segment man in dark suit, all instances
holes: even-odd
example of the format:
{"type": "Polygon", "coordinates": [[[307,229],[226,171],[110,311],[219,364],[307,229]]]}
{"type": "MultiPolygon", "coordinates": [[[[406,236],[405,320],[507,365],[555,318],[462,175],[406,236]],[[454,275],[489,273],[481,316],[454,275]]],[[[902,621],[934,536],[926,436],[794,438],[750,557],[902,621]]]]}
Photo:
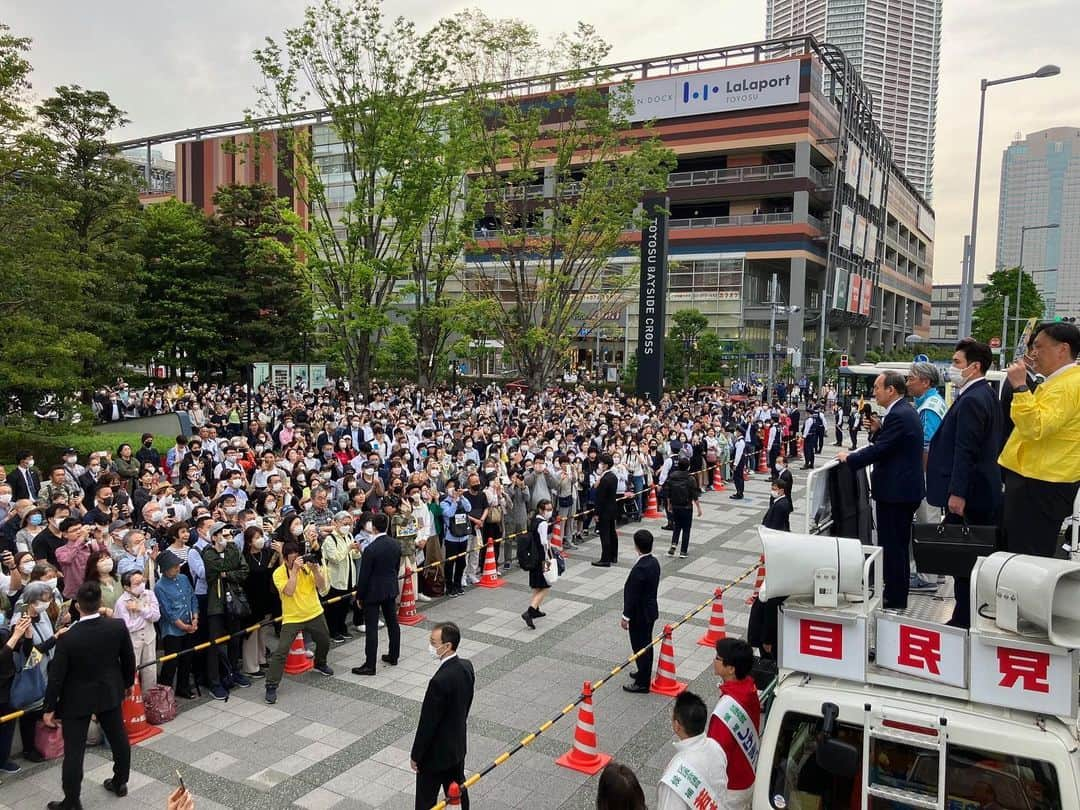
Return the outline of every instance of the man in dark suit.
{"type": "Polygon", "coordinates": [[[652,639],[654,625],[659,615],[658,610],[657,595],[660,578],[660,564],[652,554],[654,538],[648,530],[642,529],[634,533],[634,543],[638,553],[638,559],[628,575],[624,588],[624,603],[620,626],[629,632],[630,643],[633,651],[647,649],[637,660],[637,671],[632,674],[632,682],[623,686],[624,691],[635,693],[648,693],[653,661],[653,647],[649,646],[652,639]]]}
{"type": "Polygon", "coordinates": [[[618,480],[612,469],[613,461],[610,455],[604,453],[599,460],[601,473],[595,491],[595,509],[597,517],[599,538],[601,543],[601,560],[592,562],[592,566],[609,567],[616,561],[617,553],[616,521],[617,513],[617,486],[618,480]]]}
{"type": "MultiPolygon", "coordinates": [[[[1003,429],[1003,414],[985,374],[994,360],[989,346],[966,337],[957,344],[949,373],[959,390],[930,443],[926,471],[927,503],[946,510],[946,520],[981,526],[996,525],[1002,498],[1001,473],[997,460],[1003,429]]],[[[969,577],[955,577],[955,611],[948,624],[965,628],[970,626],[969,577]]]]}
{"type": "Polygon", "coordinates": [[[397,618],[396,600],[399,590],[398,574],[400,561],[400,543],[387,535],[388,519],[384,513],[372,515],[371,521],[376,537],[362,553],[356,589],[356,602],[363,605],[366,633],[365,649],[366,657],[364,666],[352,668],[353,675],[374,675],[376,671],[375,661],[378,649],[378,619],[381,610],[389,638],[389,651],[380,660],[392,666],[397,666],[400,650],[400,629],[397,618]]]}
{"type": "Polygon", "coordinates": [[[33,454],[30,450],[20,450],[16,455],[17,467],[7,475],[7,482],[12,488],[12,501],[28,499],[37,502],[40,485],[40,478],[33,468],[34,461],[33,454]]]}
{"type": "Polygon", "coordinates": [[[905,379],[900,373],[890,371],[876,376],[873,390],[876,403],[886,411],[880,420],[875,416],[869,417],[870,444],[857,452],[839,451],[837,458],[857,470],[872,464],[871,489],[876,508],[878,543],[883,549],[884,608],[906,610],[910,582],[909,547],[912,520],[925,492],[922,462],[922,427],[917,412],[905,399],[907,391],[905,379]]]}
{"type": "MultiPolygon", "coordinates": [[[[457,656],[461,635],[457,624],[447,622],[436,625],[429,637],[429,653],[440,661],[426,691],[410,756],[412,770],[417,774],[415,810],[428,810],[437,803],[440,785],[447,792],[452,781],[462,786],[465,778],[464,769],[467,746],[467,720],[474,694],[475,676],[472,663],[457,656]]],[[[461,803],[463,810],[468,810],[470,805],[467,790],[461,789],[461,803]]]]}
{"type": "Polygon", "coordinates": [[[101,590],[97,581],[87,581],[80,586],[76,598],[81,618],[57,642],[45,693],[43,723],[54,728],[58,717],[62,721],[64,756],[62,769],[63,801],[48,802],[48,810],[79,810],[86,738],[91,715],[96,715],[112,751],[114,759],[113,777],[104,781],[104,788],[119,797],[126,796],[130,765],[130,747],[124,726],[121,706],[124,698],[132,693],[136,673],[134,652],[130,636],[123,620],[100,616],[101,590]]]}

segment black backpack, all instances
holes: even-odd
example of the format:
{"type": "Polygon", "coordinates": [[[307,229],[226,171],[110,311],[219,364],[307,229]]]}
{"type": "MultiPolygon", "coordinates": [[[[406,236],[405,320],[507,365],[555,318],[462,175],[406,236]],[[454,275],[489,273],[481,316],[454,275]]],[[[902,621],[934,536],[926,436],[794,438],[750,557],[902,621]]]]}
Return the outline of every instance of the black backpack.
{"type": "Polygon", "coordinates": [[[460,538],[467,537],[470,533],[470,524],[468,518],[469,513],[464,507],[459,500],[457,504],[457,509],[454,515],[449,518],[449,531],[450,535],[456,538],[460,538]]]}
{"type": "Polygon", "coordinates": [[[691,503],[689,477],[684,475],[669,477],[667,483],[668,495],[668,499],[672,507],[688,507],[691,503]]]}
{"type": "Polygon", "coordinates": [[[537,531],[537,525],[535,517],[530,525],[529,531],[518,535],[517,541],[517,558],[520,568],[527,571],[530,571],[536,568],[539,562],[539,558],[536,549],[535,535],[537,531]]]}

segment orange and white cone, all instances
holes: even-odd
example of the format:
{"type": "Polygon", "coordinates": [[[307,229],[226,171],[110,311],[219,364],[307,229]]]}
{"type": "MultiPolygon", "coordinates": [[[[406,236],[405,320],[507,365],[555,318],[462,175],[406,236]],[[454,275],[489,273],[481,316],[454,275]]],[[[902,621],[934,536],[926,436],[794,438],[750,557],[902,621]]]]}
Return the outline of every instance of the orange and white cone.
{"type": "Polygon", "coordinates": [[[138,675],[136,675],[133,694],[130,698],[125,698],[122,704],[122,711],[124,727],[130,744],[136,744],[160,734],[162,730],[149,724],[146,719],[141,690],[138,675]]]}
{"type": "Polygon", "coordinates": [[[554,524],[550,540],[551,547],[557,549],[564,558],[569,556],[569,553],[564,550],[562,538],[562,530],[561,528],[562,522],[559,518],[554,524]]]}
{"type": "Polygon", "coordinates": [[[770,472],[768,462],[768,455],[767,451],[764,447],[760,452],[757,472],[762,473],[770,472]]]}
{"type": "Polygon", "coordinates": [[[425,619],[425,615],[417,613],[415,595],[412,583],[412,570],[406,565],[398,616],[399,624],[410,626],[418,624],[425,619]]]}
{"type": "Polygon", "coordinates": [[[571,750],[556,760],[557,765],[589,775],[594,775],[607,765],[612,759],[611,755],[598,752],[598,739],[596,733],[592,702],[592,687],[588,681],[583,686],[583,699],[580,705],[571,750]]]}
{"type": "Polygon", "coordinates": [[[648,519],[662,519],[665,517],[658,509],[657,491],[655,483],[649,490],[646,505],[646,510],[642,517],[648,519]]]}
{"type": "Polygon", "coordinates": [[[672,697],[676,697],[687,689],[687,683],[677,681],[672,638],[672,629],[671,625],[666,625],[663,632],[658,665],[656,674],[650,688],[650,692],[672,697]]]}
{"type": "Polygon", "coordinates": [[[714,599],[707,632],[696,643],[701,646],[712,647],[717,641],[726,637],[726,631],[723,602],[722,598],[723,589],[717,588],[714,593],[714,599]]]}
{"type": "Polygon", "coordinates": [[[307,657],[306,650],[301,633],[297,633],[293,641],[288,654],[284,670],[286,674],[294,675],[301,674],[314,668],[313,660],[307,657]]]}
{"type": "Polygon", "coordinates": [[[712,486],[715,491],[724,491],[725,489],[722,469],[722,465],[718,464],[714,469],[712,486]]]}
{"type": "Polygon", "coordinates": [[[461,789],[457,782],[451,782],[446,792],[446,807],[461,807],[461,789]]]}
{"type": "Polygon", "coordinates": [[[499,577],[497,564],[495,559],[494,542],[492,538],[489,538],[486,549],[485,558],[481,579],[477,586],[487,588],[496,588],[503,587],[504,583],[499,577]]]}
{"type": "Polygon", "coordinates": [[[765,560],[764,555],[761,555],[753,592],[746,600],[746,605],[751,605],[759,595],[761,587],[765,578],[765,560]]]}

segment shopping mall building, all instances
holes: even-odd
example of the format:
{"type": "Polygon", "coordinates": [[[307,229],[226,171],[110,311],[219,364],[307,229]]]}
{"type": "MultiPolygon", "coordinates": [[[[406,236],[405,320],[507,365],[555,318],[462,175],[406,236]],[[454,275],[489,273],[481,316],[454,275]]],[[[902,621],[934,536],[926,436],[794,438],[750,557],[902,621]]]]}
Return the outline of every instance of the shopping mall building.
{"type": "MultiPolygon", "coordinates": [[[[629,62],[606,68],[612,80],[633,80],[633,125],[652,132],[677,155],[678,165],[669,176],[667,320],[682,307],[700,310],[720,337],[749,344],[752,365],[762,369],[771,343],[778,363],[789,362],[811,374],[819,365],[823,319],[830,351],[842,351],[859,360],[868,349],[886,352],[903,345],[907,334],[929,335],[934,223],[933,211],[891,160],[891,147],[874,118],[869,94],[840,51],[806,36],[800,38],[629,62]],[[775,275],[779,289],[770,299],[770,282],[775,275]]],[[[176,142],[176,196],[210,211],[215,188],[231,182],[268,182],[291,199],[302,218],[308,213],[279,168],[273,142],[264,142],[260,161],[253,161],[235,147],[251,141],[241,122],[139,141],[147,147],[169,136],[176,142]]],[[[638,287],[634,284],[619,295],[597,294],[587,297],[573,361],[578,367],[622,366],[635,351],[638,328],[638,287]]],[[[287,125],[309,127],[331,198],[344,205],[351,190],[341,165],[343,151],[330,128],[315,114],[287,125]]],[[[511,90],[523,100],[551,93],[552,77],[520,80],[511,90]]],[[[543,205],[544,182],[527,191],[531,206],[543,205]]],[[[631,251],[611,259],[613,265],[638,265],[638,257],[631,251]]],[[[731,371],[745,371],[745,356],[731,371]]]]}

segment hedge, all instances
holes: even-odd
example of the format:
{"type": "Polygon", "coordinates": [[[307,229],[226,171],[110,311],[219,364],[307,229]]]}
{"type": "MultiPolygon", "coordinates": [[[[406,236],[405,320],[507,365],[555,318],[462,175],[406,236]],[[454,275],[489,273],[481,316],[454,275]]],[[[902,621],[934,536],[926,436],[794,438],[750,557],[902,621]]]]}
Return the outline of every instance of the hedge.
{"type": "MultiPolygon", "coordinates": [[[[127,442],[137,451],[140,445],[141,433],[110,433],[79,431],[63,433],[0,427],[0,464],[4,465],[10,474],[15,465],[15,455],[20,450],[27,449],[34,453],[36,467],[44,478],[49,467],[62,462],[62,452],[70,446],[78,450],[79,462],[83,465],[91,452],[109,450],[115,458],[117,447],[127,442]]],[[[154,447],[163,455],[173,446],[174,436],[155,436],[154,447]]]]}

